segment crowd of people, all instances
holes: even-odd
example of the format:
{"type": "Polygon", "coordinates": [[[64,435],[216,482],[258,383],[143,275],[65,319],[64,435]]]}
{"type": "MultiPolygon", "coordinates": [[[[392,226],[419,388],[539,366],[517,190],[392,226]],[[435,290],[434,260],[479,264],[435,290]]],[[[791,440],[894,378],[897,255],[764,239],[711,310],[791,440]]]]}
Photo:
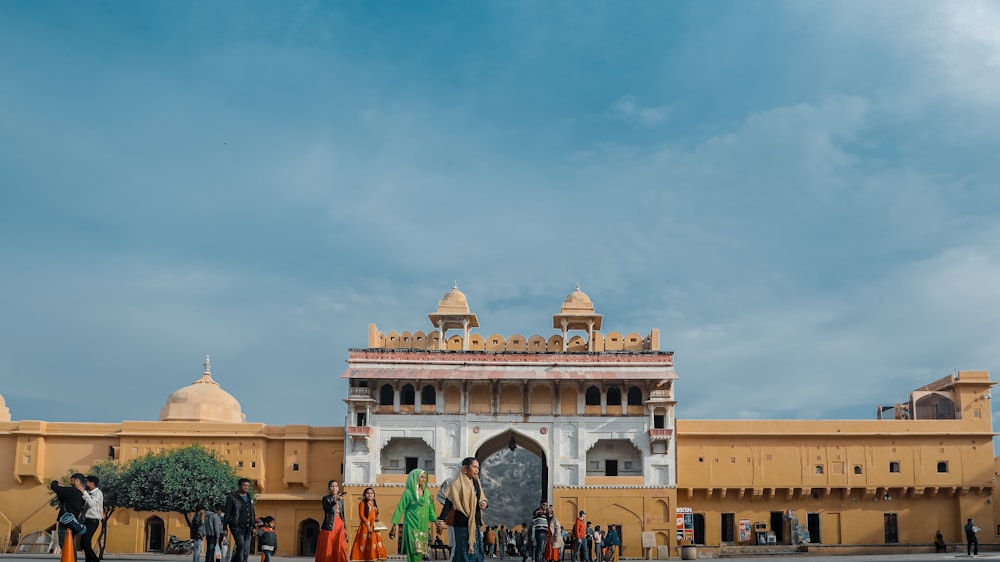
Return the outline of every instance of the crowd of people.
{"type": "MultiPolygon", "coordinates": [[[[365,488],[358,506],[358,527],[349,550],[343,496],[339,481],[328,481],[328,492],[321,500],[324,517],[317,541],[315,562],[384,562],[388,556],[381,532],[387,530],[390,539],[399,538],[399,548],[409,562],[421,562],[426,559],[430,548],[447,550],[451,562],[483,562],[484,558],[521,557],[521,562],[555,562],[561,560],[564,549],[571,549],[573,562],[618,562],[617,551],[620,543],[616,530],[610,525],[606,533],[586,519],[586,513],[581,510],[571,527],[565,529],[548,503],[543,501],[533,513],[530,521],[517,528],[484,525],[483,512],[490,505],[479,477],[479,460],[470,457],[463,460],[458,474],[442,484],[435,499],[428,487],[429,474],[423,469],[415,469],[408,474],[404,490],[391,517],[391,529],[382,523],[374,488],[365,488]],[[447,544],[441,539],[446,531],[448,539],[447,544]]],[[[189,521],[193,557],[191,562],[202,562],[202,542],[205,546],[204,562],[247,562],[255,539],[263,562],[270,562],[278,547],[275,516],[257,517],[249,479],[239,478],[236,490],[227,496],[224,504],[208,510],[199,507],[189,521]]],[[[60,547],[79,536],[87,562],[100,562],[93,548],[93,538],[103,517],[103,497],[97,476],[71,475],[69,486],[61,486],[56,480],[50,484],[59,505],[57,530],[60,547]]]]}

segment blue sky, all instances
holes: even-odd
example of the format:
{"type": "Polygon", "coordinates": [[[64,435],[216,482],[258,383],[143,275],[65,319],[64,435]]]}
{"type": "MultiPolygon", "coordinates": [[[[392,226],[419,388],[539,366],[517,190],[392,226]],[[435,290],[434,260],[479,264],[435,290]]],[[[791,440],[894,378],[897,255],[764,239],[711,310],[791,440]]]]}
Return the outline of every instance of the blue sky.
{"type": "Polygon", "coordinates": [[[211,354],[214,378],[240,401],[250,422],[342,425],[346,349],[366,346],[368,322],[387,330],[428,330],[427,315],[457,279],[486,334],[551,334],[551,317],[577,284],[592,297],[608,331],[661,331],[661,348],[676,352],[680,418],[872,418],[878,404],[904,400],[910,390],[959,369],[986,369],[999,377],[1000,179],[1000,5],[974,2],[94,2],[0,2],[0,354],[0,388],[14,419],[108,421],[156,419],[169,393],[199,378],[205,354],[211,354]]]}

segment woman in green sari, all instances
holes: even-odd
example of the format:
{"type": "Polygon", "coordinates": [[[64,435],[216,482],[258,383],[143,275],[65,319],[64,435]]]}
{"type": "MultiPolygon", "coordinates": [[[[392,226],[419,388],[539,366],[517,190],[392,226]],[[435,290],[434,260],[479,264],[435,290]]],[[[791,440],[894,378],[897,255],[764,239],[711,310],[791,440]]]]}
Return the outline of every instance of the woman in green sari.
{"type": "Polygon", "coordinates": [[[436,520],[436,512],[432,495],[427,488],[428,475],[423,469],[415,469],[409,473],[403,494],[392,517],[392,528],[389,534],[389,538],[394,538],[400,522],[404,523],[401,537],[402,549],[406,554],[409,562],[422,562],[428,550],[431,523],[436,520]]]}

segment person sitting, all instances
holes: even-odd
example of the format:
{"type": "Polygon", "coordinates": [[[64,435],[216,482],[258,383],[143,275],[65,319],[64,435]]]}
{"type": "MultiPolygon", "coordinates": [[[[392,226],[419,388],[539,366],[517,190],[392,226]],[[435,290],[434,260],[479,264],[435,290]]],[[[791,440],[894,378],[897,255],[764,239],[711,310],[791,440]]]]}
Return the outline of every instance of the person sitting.
{"type": "Polygon", "coordinates": [[[939,529],[936,533],[934,543],[936,552],[947,552],[947,546],[944,540],[942,532],[939,529]]]}

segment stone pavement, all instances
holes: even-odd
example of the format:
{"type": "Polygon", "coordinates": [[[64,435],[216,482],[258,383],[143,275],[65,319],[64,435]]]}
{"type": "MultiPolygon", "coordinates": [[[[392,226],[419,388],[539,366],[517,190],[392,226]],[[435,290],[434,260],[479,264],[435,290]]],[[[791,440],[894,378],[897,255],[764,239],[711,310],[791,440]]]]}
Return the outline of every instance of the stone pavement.
{"type": "MultiPolygon", "coordinates": [[[[785,562],[935,562],[944,561],[953,562],[957,559],[981,559],[1000,560],[1000,552],[986,552],[969,558],[964,552],[933,554],[929,553],[915,554],[853,555],[820,556],[804,554],[793,554],[777,556],[762,556],[741,558],[736,556],[726,556],[724,560],[769,560],[777,558],[785,562]]],[[[191,562],[190,555],[143,554],[106,554],[103,561],[110,562],[191,562]]],[[[0,562],[59,562],[59,556],[50,554],[39,555],[23,554],[0,554],[0,562]]],[[[313,559],[310,557],[272,557],[273,562],[306,562],[313,559]]],[[[391,562],[405,562],[405,556],[389,556],[391,562]]],[[[249,562],[259,562],[258,556],[250,556],[249,562]]],[[[520,558],[506,558],[505,561],[520,562],[520,558]]],[[[83,562],[82,552],[77,562],[83,562]]],[[[622,558],[622,561],[639,560],[622,558]]],[[[487,560],[499,562],[500,558],[487,560]]]]}

